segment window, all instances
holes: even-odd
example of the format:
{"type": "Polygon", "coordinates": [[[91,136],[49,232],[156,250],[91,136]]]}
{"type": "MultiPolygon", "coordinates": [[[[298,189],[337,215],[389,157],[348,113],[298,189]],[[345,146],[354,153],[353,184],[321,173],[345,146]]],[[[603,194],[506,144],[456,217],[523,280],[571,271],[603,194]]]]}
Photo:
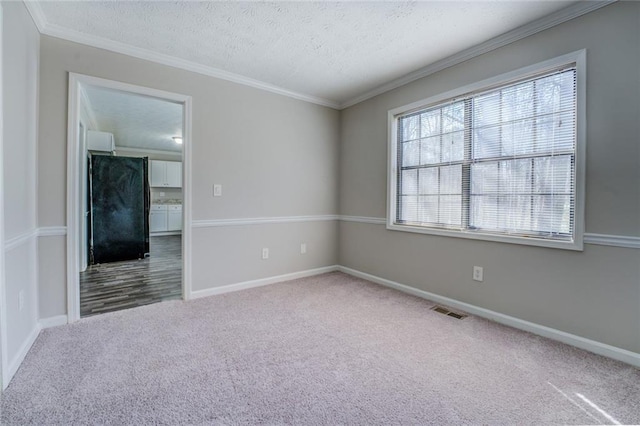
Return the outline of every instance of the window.
{"type": "Polygon", "coordinates": [[[388,228],[393,229],[582,250],[582,231],[583,143],[579,129],[584,97],[579,73],[584,59],[584,52],[580,52],[471,86],[442,96],[390,111],[390,179],[388,228]]]}

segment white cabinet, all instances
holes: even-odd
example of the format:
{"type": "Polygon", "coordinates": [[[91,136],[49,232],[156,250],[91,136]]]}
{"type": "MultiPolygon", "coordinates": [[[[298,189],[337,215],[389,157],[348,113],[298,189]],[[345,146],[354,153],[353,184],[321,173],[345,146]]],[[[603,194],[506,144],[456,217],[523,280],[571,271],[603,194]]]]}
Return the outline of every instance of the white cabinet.
{"type": "Polygon", "coordinates": [[[182,188],[182,162],[172,162],[166,161],[166,179],[169,187],[173,187],[182,188]]]}
{"type": "Polygon", "coordinates": [[[182,188],[182,163],[180,162],[155,160],[150,160],[150,187],[169,187],[182,188]]]}
{"type": "Polygon", "coordinates": [[[168,217],[167,218],[167,231],[177,231],[182,229],[182,205],[168,205],[167,208],[168,217]]]}
{"type": "Polygon", "coordinates": [[[112,133],[91,130],[87,130],[87,148],[89,151],[110,152],[115,151],[115,144],[114,137],[112,133]]]}
{"type": "Polygon", "coordinates": [[[182,205],[175,205],[155,204],[150,206],[150,233],[156,232],[179,231],[182,229],[182,205]]]}
{"type": "Polygon", "coordinates": [[[151,205],[150,210],[150,217],[149,224],[150,232],[160,232],[167,231],[167,222],[168,214],[166,205],[151,205]]]}
{"type": "Polygon", "coordinates": [[[149,170],[150,174],[150,186],[153,187],[165,186],[166,180],[166,162],[162,161],[152,160],[150,162],[150,166],[149,170]]]}

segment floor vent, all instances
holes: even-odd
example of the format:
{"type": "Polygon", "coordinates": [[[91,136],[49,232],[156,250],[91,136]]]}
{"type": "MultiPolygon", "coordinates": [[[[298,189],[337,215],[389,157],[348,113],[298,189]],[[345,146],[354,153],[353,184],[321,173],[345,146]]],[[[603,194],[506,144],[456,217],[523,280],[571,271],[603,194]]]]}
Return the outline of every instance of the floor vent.
{"type": "Polygon", "coordinates": [[[452,317],[458,319],[463,319],[467,317],[469,315],[454,312],[442,306],[437,305],[431,308],[431,309],[436,312],[452,317]]]}

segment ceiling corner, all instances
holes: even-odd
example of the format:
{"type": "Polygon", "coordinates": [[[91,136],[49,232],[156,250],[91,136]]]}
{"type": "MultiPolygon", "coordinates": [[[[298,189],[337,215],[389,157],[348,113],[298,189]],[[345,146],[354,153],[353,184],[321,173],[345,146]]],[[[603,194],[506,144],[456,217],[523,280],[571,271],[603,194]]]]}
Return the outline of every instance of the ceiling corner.
{"type": "Polygon", "coordinates": [[[32,18],[39,32],[43,33],[47,25],[47,21],[43,11],[38,1],[28,0],[23,0],[24,4],[32,18]]]}
{"type": "Polygon", "coordinates": [[[152,51],[146,49],[96,36],[82,33],[47,22],[45,15],[38,1],[24,0],[23,1],[40,33],[46,35],[89,46],[94,47],[180,69],[205,75],[212,77],[263,90],[306,102],[339,110],[341,104],[336,101],[289,90],[269,83],[257,80],[216,68],[204,65],[169,55],[152,51]]]}
{"type": "Polygon", "coordinates": [[[619,0],[601,0],[599,1],[581,1],[535,21],[493,38],[477,45],[435,62],[401,77],[384,84],[374,89],[341,103],[339,109],[344,109],[414,81],[463,62],[483,54],[545,30],[586,14],[618,1],[619,0]]]}

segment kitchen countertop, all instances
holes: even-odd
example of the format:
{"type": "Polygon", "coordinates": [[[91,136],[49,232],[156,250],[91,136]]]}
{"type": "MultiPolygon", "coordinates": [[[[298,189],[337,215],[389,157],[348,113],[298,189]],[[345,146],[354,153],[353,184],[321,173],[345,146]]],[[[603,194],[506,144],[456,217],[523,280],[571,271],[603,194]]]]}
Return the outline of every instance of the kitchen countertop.
{"type": "Polygon", "coordinates": [[[152,200],[151,204],[160,205],[181,205],[183,200],[179,199],[164,199],[162,200],[152,200]]]}

